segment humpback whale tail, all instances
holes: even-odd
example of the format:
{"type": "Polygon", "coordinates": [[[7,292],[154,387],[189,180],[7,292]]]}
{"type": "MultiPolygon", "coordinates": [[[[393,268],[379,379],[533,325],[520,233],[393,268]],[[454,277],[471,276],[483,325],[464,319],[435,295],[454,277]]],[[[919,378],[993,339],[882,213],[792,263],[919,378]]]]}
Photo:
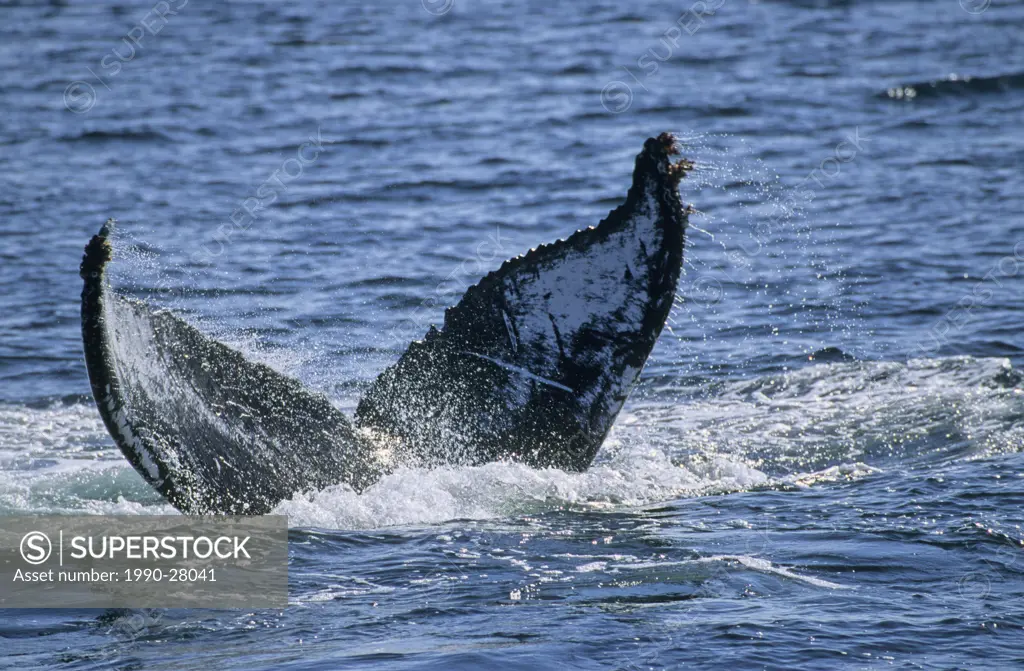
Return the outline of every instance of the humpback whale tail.
{"type": "Polygon", "coordinates": [[[646,361],[670,311],[682,263],[687,213],[678,194],[678,183],[692,164],[670,159],[678,150],[671,134],[648,139],[637,158],[627,199],[601,223],[507,261],[468,290],[458,304],[446,311],[442,328],[411,344],[399,361],[380,375],[357,407],[354,425],[323,396],[207,336],[172,313],[115,293],[106,279],[113,219],[89,242],[81,265],[83,342],[93,395],[108,431],[134,468],[178,509],[188,514],[262,514],[296,493],[345,482],[359,492],[399,465],[461,465],[511,458],[533,466],[580,470],[588,468],[646,361]]]}

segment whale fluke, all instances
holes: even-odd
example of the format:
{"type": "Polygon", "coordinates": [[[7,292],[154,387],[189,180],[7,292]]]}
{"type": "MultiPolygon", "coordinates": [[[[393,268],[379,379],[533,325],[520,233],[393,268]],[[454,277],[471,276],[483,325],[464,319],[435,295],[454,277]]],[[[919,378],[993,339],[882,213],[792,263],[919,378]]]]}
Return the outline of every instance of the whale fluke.
{"type": "Polygon", "coordinates": [[[671,163],[670,156],[678,151],[670,134],[647,140],[637,160],[627,200],[598,225],[510,260],[468,290],[458,305],[446,311],[442,330],[431,329],[422,341],[414,342],[396,364],[381,374],[357,408],[356,423],[398,444],[402,460],[425,465],[477,463],[510,458],[534,466],[578,471],[588,468],[647,359],[671,309],[682,262],[687,211],[678,194],[678,182],[690,166],[688,162],[671,163]]]}
{"type": "Polygon", "coordinates": [[[678,151],[670,134],[647,140],[637,159],[627,200],[598,225],[508,261],[468,290],[458,305],[446,311],[443,326],[411,345],[397,363],[381,374],[357,408],[355,426],[323,396],[207,336],[174,314],[118,294],[109,286],[105,270],[112,257],[112,219],[89,242],[81,265],[83,342],[92,391],[107,429],[134,468],[178,509],[188,514],[262,514],[296,493],[345,482],[359,492],[399,465],[425,466],[476,464],[510,458],[535,466],[582,470],[590,464],[653,348],[671,308],[682,263],[687,213],[678,195],[678,183],[692,164],[669,158],[678,151]]]}

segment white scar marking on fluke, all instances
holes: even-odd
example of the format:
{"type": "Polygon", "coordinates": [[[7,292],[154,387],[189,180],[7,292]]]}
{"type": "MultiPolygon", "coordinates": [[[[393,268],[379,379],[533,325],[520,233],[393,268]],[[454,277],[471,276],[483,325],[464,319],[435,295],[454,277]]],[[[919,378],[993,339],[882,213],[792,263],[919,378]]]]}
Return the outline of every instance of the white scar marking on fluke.
{"type": "Polygon", "coordinates": [[[542,383],[565,391],[574,394],[574,390],[567,386],[535,374],[523,368],[477,353],[467,351],[463,351],[462,353],[483,359],[495,364],[502,368],[519,374],[542,383]]]}
{"type": "Polygon", "coordinates": [[[109,414],[117,425],[118,432],[122,439],[139,458],[142,465],[156,486],[162,485],[158,467],[156,463],[143,442],[134,432],[124,410],[118,407],[114,398],[110,396],[108,390],[108,394],[103,401],[109,414]]]}
{"type": "Polygon", "coordinates": [[[502,314],[509,338],[513,354],[517,353],[518,347],[518,343],[514,333],[510,319],[506,311],[502,309],[502,314]]]}

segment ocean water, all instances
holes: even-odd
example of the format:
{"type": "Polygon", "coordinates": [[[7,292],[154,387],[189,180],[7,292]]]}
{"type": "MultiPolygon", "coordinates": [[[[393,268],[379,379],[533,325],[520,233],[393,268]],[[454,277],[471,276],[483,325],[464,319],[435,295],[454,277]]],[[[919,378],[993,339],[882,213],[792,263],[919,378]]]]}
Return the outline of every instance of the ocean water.
{"type": "Polygon", "coordinates": [[[257,611],[0,611],[0,669],[155,669],[499,668],[1000,669],[1024,667],[1024,304],[1024,4],[1003,0],[845,2],[837,0],[532,3],[433,0],[378,3],[167,3],[3,3],[0,18],[0,515],[47,512],[140,514],[172,512],[119,455],[92,404],[80,345],[78,264],[84,244],[108,216],[122,223],[114,276],[119,289],[183,313],[200,327],[353,408],[366,386],[474,282],[504,259],[597,222],[624,198],[635,155],[648,136],[674,131],[698,167],[680,187],[694,208],[677,305],[641,380],[591,470],[579,475],[507,464],[394,473],[361,495],[337,486],[280,504],[291,529],[289,608],[257,611]]]}

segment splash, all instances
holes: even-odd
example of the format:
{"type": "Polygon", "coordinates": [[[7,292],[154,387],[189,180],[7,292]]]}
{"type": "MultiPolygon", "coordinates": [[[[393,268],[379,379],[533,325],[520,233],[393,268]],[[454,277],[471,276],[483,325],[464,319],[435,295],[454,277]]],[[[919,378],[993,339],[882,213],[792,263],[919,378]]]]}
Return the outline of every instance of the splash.
{"type": "MultiPolygon", "coordinates": [[[[553,510],[622,511],[683,498],[765,488],[821,487],[872,476],[882,470],[914,467],[955,460],[976,459],[1024,447],[1024,377],[1005,360],[959,357],[898,362],[847,362],[812,365],[794,372],[720,383],[712,389],[677,386],[658,390],[627,407],[591,469],[581,474],[500,462],[476,467],[398,470],[359,495],[341,485],[304,493],[278,505],[273,512],[290,516],[290,526],[341,529],[433,525],[456,519],[495,520],[553,510]]],[[[174,511],[130,468],[110,441],[95,411],[84,400],[38,407],[0,405],[0,513],[169,514],[174,511]]]]}

